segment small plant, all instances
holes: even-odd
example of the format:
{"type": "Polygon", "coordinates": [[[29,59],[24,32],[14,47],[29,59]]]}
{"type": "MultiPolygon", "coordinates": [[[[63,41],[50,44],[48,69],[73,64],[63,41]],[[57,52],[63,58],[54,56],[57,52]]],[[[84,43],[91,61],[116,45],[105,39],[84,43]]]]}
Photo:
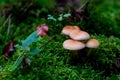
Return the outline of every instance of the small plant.
{"type": "Polygon", "coordinates": [[[41,25],[37,27],[37,31],[35,31],[28,36],[25,40],[20,41],[21,44],[16,44],[14,47],[13,43],[14,42],[10,42],[5,48],[4,50],[8,51],[6,52],[4,51],[5,58],[6,57],[8,57],[10,53],[11,49],[12,49],[13,50],[12,48],[15,47],[15,48],[20,50],[19,56],[15,61],[13,64],[9,65],[9,68],[8,65],[2,70],[4,71],[0,73],[6,73],[7,74],[13,71],[22,63],[23,59],[24,59],[27,64],[30,65],[31,60],[28,58],[24,58],[28,55],[29,55],[33,56],[38,53],[40,52],[40,47],[35,46],[37,47],[33,49],[32,48],[33,43],[38,42],[40,40],[41,40],[42,37],[41,36],[46,36],[47,34],[48,30],[48,26],[44,24],[41,25]],[[43,32],[47,33],[44,35],[43,34],[43,32]],[[10,50],[6,50],[6,48],[7,46],[7,49],[10,49],[10,50]],[[42,30],[42,34],[41,32],[42,30]]]}
{"type": "Polygon", "coordinates": [[[71,16],[71,14],[69,13],[65,13],[67,14],[60,14],[59,17],[55,18],[55,17],[49,14],[47,19],[49,20],[58,21],[63,21],[65,17],[66,18],[67,18],[71,16]]]}

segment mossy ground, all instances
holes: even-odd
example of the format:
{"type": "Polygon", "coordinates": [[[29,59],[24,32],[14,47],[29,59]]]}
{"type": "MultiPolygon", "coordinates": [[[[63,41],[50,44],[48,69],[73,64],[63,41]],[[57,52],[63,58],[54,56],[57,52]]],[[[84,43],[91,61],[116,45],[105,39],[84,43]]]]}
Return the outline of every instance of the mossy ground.
{"type": "MultiPolygon", "coordinates": [[[[2,52],[5,45],[9,43],[12,39],[14,39],[16,44],[19,44],[19,40],[23,40],[30,34],[34,31],[35,31],[37,26],[40,24],[46,24],[50,27],[49,28],[48,36],[43,37],[40,41],[33,45],[33,47],[38,47],[46,43],[49,41],[42,49],[39,54],[38,54],[34,56],[27,56],[29,57],[31,61],[31,65],[29,66],[24,66],[23,68],[19,67],[12,73],[7,75],[7,76],[3,74],[0,74],[2,80],[55,80],[119,80],[120,67],[118,68],[115,63],[116,61],[116,57],[119,58],[120,56],[120,31],[119,33],[120,27],[119,28],[120,24],[119,25],[120,17],[120,9],[119,11],[120,5],[119,0],[99,0],[95,1],[93,0],[89,2],[85,16],[85,20],[80,21],[76,20],[69,21],[66,19],[61,20],[63,21],[55,21],[47,20],[47,16],[48,14],[52,14],[56,16],[59,16],[59,14],[52,12],[50,12],[44,9],[40,10],[38,4],[37,6],[33,6],[33,8],[27,12],[28,14],[29,15],[24,18],[26,19],[21,19],[21,17],[16,17],[15,12],[16,11],[22,12],[22,7],[20,6],[15,8],[15,11],[13,7],[13,13],[11,17],[7,17],[1,16],[0,23],[0,54],[0,69],[1,73],[2,71],[5,67],[9,67],[9,64],[13,63],[17,58],[20,53],[20,49],[17,49],[12,58],[7,59],[9,60],[4,61],[3,56],[2,52]],[[69,38],[64,35],[60,34],[62,29],[65,25],[75,25],[80,26],[81,29],[86,31],[90,33],[91,37],[96,39],[100,41],[100,46],[97,48],[92,50],[92,51],[91,55],[87,58],[83,56],[79,57],[77,61],[73,59],[72,54],[75,54],[69,50],[65,50],[62,46],[63,41],[69,38]],[[49,39],[54,36],[55,36],[50,42],[49,39]],[[46,13],[42,16],[42,12],[46,13]],[[21,11],[18,10],[19,7],[21,11]]],[[[82,53],[86,54],[88,49],[86,47],[82,53]]]]}

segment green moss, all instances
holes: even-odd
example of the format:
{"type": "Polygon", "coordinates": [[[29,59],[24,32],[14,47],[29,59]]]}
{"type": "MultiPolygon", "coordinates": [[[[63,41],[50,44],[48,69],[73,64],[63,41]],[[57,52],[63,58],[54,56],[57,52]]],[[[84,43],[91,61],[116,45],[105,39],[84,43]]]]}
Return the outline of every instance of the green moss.
{"type": "Polygon", "coordinates": [[[120,35],[119,31],[117,30],[120,30],[118,22],[120,20],[117,20],[118,15],[117,15],[120,11],[119,9],[120,5],[118,0],[110,0],[112,1],[106,0],[100,0],[94,1],[92,0],[88,6],[88,15],[86,15],[90,18],[85,22],[85,28],[90,30],[88,31],[91,33],[103,34],[107,36],[113,35],[119,37],[120,35]]]}

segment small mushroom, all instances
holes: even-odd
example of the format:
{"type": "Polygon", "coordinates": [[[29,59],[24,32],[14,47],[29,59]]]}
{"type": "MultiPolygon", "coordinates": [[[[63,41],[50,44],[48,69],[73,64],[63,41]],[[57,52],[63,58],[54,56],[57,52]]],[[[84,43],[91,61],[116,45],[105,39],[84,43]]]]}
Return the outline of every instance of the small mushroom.
{"type": "Polygon", "coordinates": [[[79,29],[79,30],[81,29],[77,26],[70,26],[68,25],[66,26],[62,29],[61,34],[68,35],[69,35],[71,31],[75,29],[79,29]]]}
{"type": "Polygon", "coordinates": [[[80,30],[76,29],[72,31],[69,36],[71,36],[69,37],[75,40],[86,40],[90,38],[90,36],[87,32],[80,30]]]}
{"type": "Polygon", "coordinates": [[[91,49],[88,50],[87,56],[89,56],[92,50],[92,48],[97,48],[100,44],[98,40],[94,39],[92,39],[88,40],[88,42],[86,43],[86,47],[91,49]]]}
{"type": "Polygon", "coordinates": [[[85,44],[81,42],[76,40],[68,39],[69,40],[65,40],[63,43],[63,47],[66,49],[74,51],[76,53],[74,55],[78,56],[78,50],[80,50],[84,48],[85,48],[85,44]]]}

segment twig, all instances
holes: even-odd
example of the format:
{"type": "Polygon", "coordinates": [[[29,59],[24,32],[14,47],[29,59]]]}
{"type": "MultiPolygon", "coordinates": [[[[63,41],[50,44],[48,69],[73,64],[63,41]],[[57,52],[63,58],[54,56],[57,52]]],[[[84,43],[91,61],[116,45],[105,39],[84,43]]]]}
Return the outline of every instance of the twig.
{"type": "Polygon", "coordinates": [[[4,26],[5,28],[6,23],[7,25],[8,19],[8,17],[3,23],[4,24],[0,24],[1,25],[0,30],[1,31],[4,26]]]}
{"type": "Polygon", "coordinates": [[[85,1],[87,2],[83,2],[85,3],[78,9],[81,10],[88,2],[88,0],[85,1]]]}
{"type": "Polygon", "coordinates": [[[46,43],[39,47],[40,48],[41,48],[48,44],[52,39],[56,37],[56,35],[55,35],[51,37],[46,43]]]}
{"type": "Polygon", "coordinates": [[[7,36],[8,36],[10,32],[10,28],[11,26],[10,27],[11,23],[11,15],[9,15],[8,18],[8,25],[7,36]]]}

